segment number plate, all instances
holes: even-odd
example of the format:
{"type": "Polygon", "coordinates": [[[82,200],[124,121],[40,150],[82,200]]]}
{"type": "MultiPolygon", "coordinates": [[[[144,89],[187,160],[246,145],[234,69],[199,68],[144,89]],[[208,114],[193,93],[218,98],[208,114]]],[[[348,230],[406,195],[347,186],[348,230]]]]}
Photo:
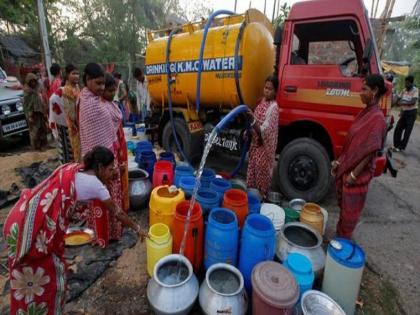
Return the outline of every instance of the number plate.
{"type": "Polygon", "coordinates": [[[3,132],[8,133],[15,130],[23,128],[27,126],[27,124],[26,120],[23,120],[8,124],[2,126],[3,132]]]}

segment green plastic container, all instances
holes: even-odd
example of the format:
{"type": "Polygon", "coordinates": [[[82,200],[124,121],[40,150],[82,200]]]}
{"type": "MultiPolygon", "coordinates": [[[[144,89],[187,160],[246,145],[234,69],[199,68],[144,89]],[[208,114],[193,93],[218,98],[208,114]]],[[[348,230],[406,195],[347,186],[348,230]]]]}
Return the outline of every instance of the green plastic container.
{"type": "Polygon", "coordinates": [[[285,223],[294,222],[299,220],[300,213],[297,211],[293,209],[289,208],[284,208],[285,214],[285,223]]]}

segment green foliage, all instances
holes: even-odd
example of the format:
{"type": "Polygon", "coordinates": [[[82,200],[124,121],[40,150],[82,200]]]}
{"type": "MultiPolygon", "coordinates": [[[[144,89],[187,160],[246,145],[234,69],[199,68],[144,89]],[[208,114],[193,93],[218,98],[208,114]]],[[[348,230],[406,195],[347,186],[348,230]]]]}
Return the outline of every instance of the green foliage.
{"type": "Polygon", "coordinates": [[[274,20],[273,25],[275,28],[279,26],[283,27],[282,26],[288,15],[290,11],[291,7],[285,1],[280,7],[280,11],[278,17],[274,20]]]}
{"type": "MultiPolygon", "coordinates": [[[[384,44],[384,60],[403,61],[408,61],[411,65],[410,72],[415,78],[415,84],[420,87],[420,17],[412,16],[408,16],[404,21],[391,23],[389,24],[384,44]]],[[[402,89],[404,85],[404,78],[402,77],[397,79],[397,89],[398,91],[402,89]]]]}

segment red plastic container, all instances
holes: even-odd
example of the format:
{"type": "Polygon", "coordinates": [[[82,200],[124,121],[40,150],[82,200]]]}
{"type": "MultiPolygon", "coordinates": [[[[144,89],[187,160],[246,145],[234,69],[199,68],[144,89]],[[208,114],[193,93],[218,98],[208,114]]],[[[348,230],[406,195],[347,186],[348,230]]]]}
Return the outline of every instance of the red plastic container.
{"type": "MultiPolygon", "coordinates": [[[[192,265],[195,272],[198,272],[202,265],[203,259],[204,229],[202,213],[201,207],[199,203],[195,203],[191,213],[190,221],[189,223],[185,248],[183,254],[188,258],[192,265]]],[[[187,218],[188,210],[190,205],[190,201],[183,201],[177,205],[172,228],[173,238],[173,253],[179,254],[181,244],[184,234],[185,225],[187,218]]]]}
{"type": "Polygon", "coordinates": [[[299,297],[299,287],[293,275],[284,267],[279,263],[271,261],[266,261],[260,263],[254,267],[252,274],[252,314],[277,315],[290,315],[294,314],[294,309],[299,297]]]}
{"type": "Polygon", "coordinates": [[[173,165],[172,163],[168,161],[163,160],[161,161],[157,161],[154,166],[153,179],[153,187],[155,187],[163,185],[172,185],[174,176],[173,165]]]}
{"type": "Polygon", "coordinates": [[[236,213],[238,220],[239,228],[242,228],[244,224],[246,216],[248,215],[248,198],[247,193],[239,189],[231,189],[226,191],[225,192],[223,202],[223,207],[231,210],[236,213]]]}

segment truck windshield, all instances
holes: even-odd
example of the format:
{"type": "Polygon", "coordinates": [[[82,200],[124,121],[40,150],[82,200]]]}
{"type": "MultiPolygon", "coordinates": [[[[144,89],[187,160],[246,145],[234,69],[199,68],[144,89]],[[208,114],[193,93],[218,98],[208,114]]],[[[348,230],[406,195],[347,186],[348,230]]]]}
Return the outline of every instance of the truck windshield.
{"type": "Polygon", "coordinates": [[[291,53],[291,64],[308,65],[339,65],[345,75],[354,75],[358,73],[358,70],[361,65],[362,47],[359,32],[356,22],[352,20],[335,20],[337,21],[314,22],[306,22],[295,24],[294,33],[293,49],[291,53]]]}

